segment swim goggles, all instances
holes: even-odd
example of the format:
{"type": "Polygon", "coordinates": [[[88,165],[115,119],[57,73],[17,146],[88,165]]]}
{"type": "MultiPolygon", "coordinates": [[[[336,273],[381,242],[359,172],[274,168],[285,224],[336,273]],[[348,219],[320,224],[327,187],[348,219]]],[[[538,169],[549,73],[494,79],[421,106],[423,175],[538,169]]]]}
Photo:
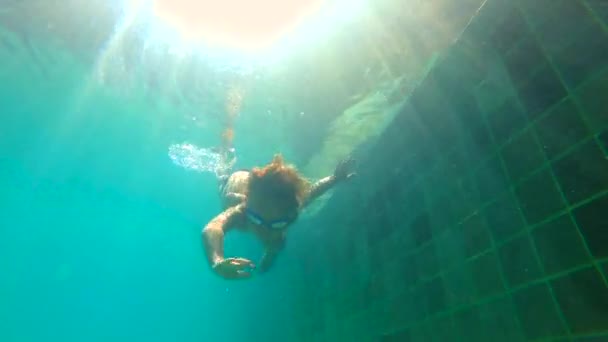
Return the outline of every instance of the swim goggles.
{"type": "Polygon", "coordinates": [[[247,219],[252,223],[256,225],[262,226],[274,230],[280,230],[286,228],[290,224],[296,219],[297,215],[287,219],[282,219],[268,222],[264,219],[258,214],[251,210],[247,208],[245,211],[247,219]]]}

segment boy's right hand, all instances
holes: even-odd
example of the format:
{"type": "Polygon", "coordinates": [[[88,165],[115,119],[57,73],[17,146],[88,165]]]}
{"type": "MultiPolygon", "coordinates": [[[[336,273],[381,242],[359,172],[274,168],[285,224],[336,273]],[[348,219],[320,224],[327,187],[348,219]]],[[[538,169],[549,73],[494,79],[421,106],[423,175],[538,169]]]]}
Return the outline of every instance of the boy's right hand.
{"type": "Polygon", "coordinates": [[[250,260],[243,258],[227,258],[217,262],[213,266],[213,270],[221,276],[227,279],[240,279],[247,278],[251,277],[253,268],[255,270],[255,264],[250,260]]]}

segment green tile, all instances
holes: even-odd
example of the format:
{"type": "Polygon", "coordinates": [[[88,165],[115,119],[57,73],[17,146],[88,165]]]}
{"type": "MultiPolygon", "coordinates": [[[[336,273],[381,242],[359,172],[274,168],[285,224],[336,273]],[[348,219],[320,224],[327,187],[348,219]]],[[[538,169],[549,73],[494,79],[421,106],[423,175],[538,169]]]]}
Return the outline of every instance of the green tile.
{"type": "Polygon", "coordinates": [[[565,333],[565,328],[561,322],[552,297],[546,284],[543,283],[527,287],[516,292],[513,297],[517,310],[518,315],[527,339],[530,340],[555,336],[565,333]]]}
{"type": "Polygon", "coordinates": [[[457,142],[453,141],[452,146],[456,145],[458,147],[451,151],[445,156],[446,168],[446,172],[452,177],[458,178],[463,175],[470,171],[471,167],[471,160],[469,156],[461,145],[460,146],[460,140],[457,142]]]}
{"type": "Polygon", "coordinates": [[[437,201],[439,197],[446,194],[448,182],[452,177],[450,173],[446,170],[448,169],[447,163],[444,159],[433,172],[426,175],[424,182],[424,193],[429,197],[429,202],[433,203],[437,201]]]}
{"type": "Polygon", "coordinates": [[[376,269],[377,273],[371,275],[367,280],[364,286],[362,294],[359,298],[361,300],[359,304],[365,307],[377,302],[385,295],[384,290],[386,286],[383,281],[382,277],[380,276],[383,272],[383,270],[377,270],[376,269]]]}
{"type": "Polygon", "coordinates": [[[529,119],[533,120],[537,118],[553,105],[557,103],[567,95],[567,91],[561,82],[557,74],[549,64],[548,64],[533,75],[529,82],[519,88],[518,93],[521,101],[526,109],[526,113],[529,119]]]}
{"type": "Polygon", "coordinates": [[[558,189],[554,183],[550,170],[546,168],[532,176],[520,184],[515,191],[519,201],[522,210],[526,219],[529,224],[534,224],[545,219],[549,216],[564,208],[564,204],[558,189]]]}
{"type": "Polygon", "coordinates": [[[455,185],[454,200],[454,209],[456,220],[461,220],[473,213],[479,208],[480,204],[479,191],[478,193],[474,178],[472,177],[467,177],[457,180],[455,185]]]}
{"type": "MultiPolygon", "coordinates": [[[[465,91],[477,86],[486,75],[488,69],[487,64],[487,60],[483,54],[483,50],[479,49],[473,53],[470,46],[465,39],[461,39],[449,48],[444,57],[443,63],[434,70],[437,71],[436,76],[438,80],[444,88],[453,89],[447,95],[453,97],[461,97],[465,91]]],[[[476,48],[480,44],[475,44],[476,48]]]]}
{"type": "Polygon", "coordinates": [[[597,336],[581,337],[575,339],[574,342],[604,342],[608,341],[608,333],[606,334],[602,334],[597,336]]]}
{"type": "Polygon", "coordinates": [[[505,13],[496,18],[498,22],[494,24],[493,31],[490,35],[489,40],[492,45],[503,54],[507,52],[523,39],[526,37],[530,36],[530,32],[523,17],[518,9],[513,6],[499,9],[505,13]]]}
{"type": "Polygon", "coordinates": [[[608,290],[600,275],[595,268],[587,268],[582,270],[565,276],[552,281],[552,287],[562,312],[573,334],[589,334],[601,332],[605,332],[608,325],[608,290]]]}
{"type": "Polygon", "coordinates": [[[586,0],[593,12],[603,21],[605,25],[608,25],[608,5],[605,0],[586,0]]]}
{"type": "Polygon", "coordinates": [[[495,252],[493,251],[473,260],[469,263],[475,284],[475,296],[481,298],[500,293],[505,291],[500,274],[500,267],[499,260],[495,252]]]}
{"type": "Polygon", "coordinates": [[[608,127],[608,106],[606,106],[606,94],[608,94],[608,72],[605,72],[579,89],[576,93],[576,97],[581,104],[583,109],[583,115],[586,119],[588,123],[588,127],[595,133],[601,132],[604,128],[608,127]]]}
{"type": "MultiPolygon", "coordinates": [[[[430,127],[429,125],[437,119],[437,115],[444,112],[447,107],[447,101],[442,88],[435,75],[437,72],[439,65],[438,64],[414,91],[410,99],[411,104],[413,105],[418,115],[420,122],[425,126],[430,127]]],[[[419,132],[422,134],[426,132],[419,132]]]]}
{"type": "MultiPolygon", "coordinates": [[[[514,1],[522,11],[524,15],[531,23],[534,28],[538,27],[541,24],[548,19],[547,11],[549,11],[555,7],[556,2],[563,2],[564,0],[540,0],[533,1],[525,0],[514,0],[514,1]]],[[[566,2],[571,0],[565,0],[566,2]]]]}
{"type": "Polygon", "coordinates": [[[502,342],[523,341],[524,339],[520,332],[517,325],[515,310],[509,297],[504,297],[493,301],[469,308],[457,313],[454,319],[456,327],[455,332],[458,335],[449,340],[462,341],[491,341],[502,342]]]}
{"type": "Polygon", "coordinates": [[[486,81],[476,88],[474,92],[476,101],[479,105],[479,109],[484,113],[490,113],[494,111],[501,105],[502,105],[507,98],[512,95],[512,90],[506,86],[509,82],[505,82],[499,83],[494,82],[486,81]]]}
{"type": "Polygon", "coordinates": [[[493,112],[487,114],[488,125],[489,125],[492,131],[496,145],[500,146],[508,141],[515,134],[523,129],[527,123],[527,119],[524,112],[518,103],[516,98],[509,98],[493,112]]]}
{"type": "Polygon", "coordinates": [[[501,160],[497,157],[493,157],[485,162],[475,171],[474,178],[477,182],[477,186],[481,203],[489,202],[507,191],[510,185],[508,179],[503,170],[501,160]]]}
{"type": "Polygon", "coordinates": [[[486,208],[484,212],[489,229],[494,238],[495,242],[499,243],[521,231],[524,227],[524,223],[522,217],[518,204],[511,193],[507,192],[500,197],[486,208]]]}
{"type": "Polygon", "coordinates": [[[426,141],[421,141],[417,143],[421,145],[420,146],[417,151],[412,157],[412,168],[415,173],[420,174],[425,174],[431,171],[433,166],[438,156],[433,143],[426,141]]]}
{"type": "Polygon", "coordinates": [[[476,14],[475,19],[471,21],[465,32],[465,38],[468,40],[472,40],[474,44],[478,44],[479,41],[485,41],[490,35],[497,25],[496,13],[506,12],[513,7],[510,2],[502,0],[487,2],[483,7],[479,8],[479,0],[468,0],[464,2],[470,4],[470,8],[461,7],[460,3],[450,3],[459,9],[459,11],[463,9],[468,13],[472,13],[479,9],[476,14]]]}
{"type": "Polygon", "coordinates": [[[603,151],[606,157],[608,157],[608,129],[600,134],[599,139],[602,145],[603,151]]]}
{"type": "Polygon", "coordinates": [[[567,85],[573,90],[588,78],[597,74],[608,66],[608,36],[604,30],[597,24],[586,25],[579,23],[580,26],[584,26],[584,31],[579,35],[586,39],[575,39],[571,45],[557,53],[554,54],[553,61],[567,85]]]}
{"type": "Polygon", "coordinates": [[[443,282],[441,277],[437,277],[429,282],[424,284],[423,286],[425,293],[426,301],[426,305],[428,309],[429,314],[432,315],[445,310],[446,306],[446,302],[443,282]]]}
{"type": "Polygon", "coordinates": [[[484,122],[480,121],[471,121],[473,122],[467,123],[469,136],[467,138],[465,144],[471,159],[471,163],[475,165],[485,159],[493,151],[494,147],[490,133],[484,122]]]}
{"type": "Polygon", "coordinates": [[[451,316],[447,316],[443,317],[440,317],[430,321],[430,325],[433,331],[433,341],[439,342],[448,341],[452,339],[454,330],[454,324],[451,316]]]}
{"type": "Polygon", "coordinates": [[[515,138],[502,149],[501,154],[510,177],[511,181],[515,183],[517,181],[526,176],[542,165],[545,159],[543,153],[537,143],[532,129],[528,129],[522,134],[515,138]]]}
{"type": "Polygon", "coordinates": [[[559,154],[563,152],[569,147],[580,141],[589,134],[579,111],[572,101],[569,99],[562,103],[545,117],[538,121],[535,126],[543,149],[549,159],[553,159],[559,154]]]}
{"type": "Polygon", "coordinates": [[[434,243],[431,243],[424,247],[416,254],[417,268],[419,276],[423,279],[427,279],[432,277],[436,275],[439,271],[439,264],[437,260],[437,257],[434,243]]]}
{"type": "MultiPolygon", "coordinates": [[[[510,296],[508,295],[488,303],[485,306],[485,316],[482,322],[493,332],[492,337],[483,341],[504,342],[509,342],[524,341],[525,339],[517,321],[517,317],[515,307],[510,296]]],[[[464,340],[468,342],[473,340],[464,340]]]]}
{"type": "Polygon", "coordinates": [[[436,201],[438,197],[449,193],[448,186],[452,180],[458,176],[451,174],[448,170],[448,166],[444,156],[442,159],[434,169],[432,172],[430,172],[424,176],[424,181],[420,183],[422,183],[425,196],[428,198],[428,203],[430,204],[436,201]]]}
{"type": "Polygon", "coordinates": [[[608,189],[608,160],[600,149],[595,140],[590,140],[579,147],[561,159],[553,163],[553,169],[565,196],[570,203],[574,204],[602,191],[608,189]]]}
{"type": "Polygon", "coordinates": [[[601,258],[608,257],[608,224],[606,220],[606,214],[608,211],[608,194],[593,201],[575,209],[574,216],[581,232],[593,256],[597,258],[601,258]]]}
{"type": "Polygon", "coordinates": [[[462,233],[460,229],[456,228],[451,228],[453,229],[446,230],[442,236],[435,240],[438,262],[442,271],[450,268],[457,263],[463,263],[465,259],[465,252],[462,243],[455,243],[455,241],[462,241],[462,233]]]}
{"type": "Polygon", "coordinates": [[[590,258],[585,249],[584,242],[581,237],[570,216],[567,213],[552,221],[546,223],[536,228],[533,233],[534,240],[540,260],[544,267],[545,273],[549,275],[576,267],[591,262],[590,258]]]}
{"type": "Polygon", "coordinates": [[[477,317],[475,317],[475,322],[477,326],[475,329],[475,331],[470,333],[470,339],[473,341],[485,341],[494,340],[498,334],[494,326],[495,321],[494,313],[489,311],[490,308],[484,303],[473,308],[473,310],[477,311],[477,317]]]}
{"type": "Polygon", "coordinates": [[[531,35],[527,35],[527,38],[520,42],[505,56],[504,61],[512,81],[518,87],[529,81],[536,71],[542,66],[548,63],[547,59],[542,50],[537,40],[531,35]]]}
{"type": "Polygon", "coordinates": [[[380,273],[385,270],[384,269],[385,265],[383,251],[380,246],[374,246],[369,249],[369,256],[368,254],[369,260],[369,267],[374,270],[375,273],[380,273]]]}
{"type": "Polygon", "coordinates": [[[411,339],[410,330],[408,329],[398,331],[381,335],[378,341],[381,342],[408,342],[412,341],[411,339]]]}
{"type": "Polygon", "coordinates": [[[536,260],[531,242],[528,235],[523,235],[507,243],[499,248],[499,254],[504,274],[509,287],[513,288],[534,280],[541,276],[541,270],[536,260]]]}
{"type": "Polygon", "coordinates": [[[481,314],[479,311],[479,306],[471,308],[468,308],[455,314],[454,316],[455,330],[455,335],[458,337],[454,340],[461,341],[484,341],[483,336],[480,335],[481,331],[479,328],[481,325],[481,320],[480,318],[481,314]]]}
{"type": "Polygon", "coordinates": [[[417,247],[418,247],[431,240],[432,236],[432,231],[429,216],[429,214],[425,212],[418,214],[410,225],[409,229],[411,232],[417,247]]]}
{"type": "Polygon", "coordinates": [[[369,217],[370,223],[367,230],[367,235],[368,241],[372,244],[378,244],[380,243],[394,232],[397,226],[391,223],[391,219],[388,210],[388,204],[385,199],[385,194],[383,193],[371,200],[366,209],[370,215],[369,217]]]}
{"type": "Polygon", "coordinates": [[[430,207],[430,212],[435,213],[430,218],[433,236],[441,236],[443,233],[456,224],[456,220],[453,213],[452,209],[451,196],[447,194],[436,195],[435,201],[430,207]]]}
{"type": "Polygon", "coordinates": [[[581,37],[585,28],[595,23],[592,17],[585,7],[583,1],[577,0],[570,0],[568,1],[557,1],[553,8],[547,10],[546,15],[546,21],[537,28],[537,33],[543,45],[550,53],[555,52],[564,48],[575,41],[579,37],[581,37]]]}
{"type": "Polygon", "coordinates": [[[432,330],[428,323],[423,323],[411,327],[410,330],[411,341],[415,342],[416,341],[431,341],[432,339],[432,330]]]}
{"type": "Polygon", "coordinates": [[[461,227],[464,240],[465,253],[468,258],[484,251],[491,247],[491,238],[487,228],[487,225],[482,215],[477,214],[470,217],[465,221],[463,222],[461,227]]]}
{"type": "Polygon", "coordinates": [[[447,307],[453,307],[466,304],[469,304],[475,300],[475,287],[469,267],[459,266],[450,271],[443,274],[447,307]]]}
{"type": "Polygon", "coordinates": [[[420,287],[413,290],[412,302],[413,308],[409,308],[413,311],[412,319],[411,322],[416,322],[424,320],[428,317],[428,310],[426,298],[426,293],[424,288],[420,287]]]}
{"type": "Polygon", "coordinates": [[[389,301],[388,307],[386,309],[390,316],[391,323],[394,327],[398,327],[403,326],[410,323],[414,320],[416,315],[418,315],[417,310],[412,310],[416,307],[413,306],[417,303],[412,291],[408,291],[401,294],[389,301]]]}

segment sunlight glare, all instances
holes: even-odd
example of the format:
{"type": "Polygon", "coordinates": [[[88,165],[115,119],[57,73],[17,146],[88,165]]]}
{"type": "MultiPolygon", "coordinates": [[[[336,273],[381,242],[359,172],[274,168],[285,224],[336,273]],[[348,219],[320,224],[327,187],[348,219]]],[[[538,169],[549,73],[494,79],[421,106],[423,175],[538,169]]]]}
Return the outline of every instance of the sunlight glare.
{"type": "Polygon", "coordinates": [[[300,24],[320,9],[324,0],[260,0],[256,1],[244,0],[154,0],[153,11],[156,16],[171,26],[184,38],[193,42],[202,42],[206,45],[213,47],[232,48],[244,50],[256,50],[268,47],[293,30],[300,24]]]}

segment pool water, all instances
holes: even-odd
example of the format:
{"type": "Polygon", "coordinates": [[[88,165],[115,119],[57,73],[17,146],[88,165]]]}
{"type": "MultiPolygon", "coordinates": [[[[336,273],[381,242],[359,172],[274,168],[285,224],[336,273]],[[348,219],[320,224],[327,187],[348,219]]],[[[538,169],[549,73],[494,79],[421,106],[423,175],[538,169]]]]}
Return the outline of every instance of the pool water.
{"type": "MultiPolygon", "coordinates": [[[[262,57],[185,44],[143,9],[138,13],[121,1],[71,1],[56,5],[43,1],[3,1],[0,10],[0,341],[608,341],[608,228],[604,215],[608,200],[608,6],[602,0],[516,1],[353,1],[350,16],[332,17],[309,27],[324,27],[262,57]],[[215,275],[205,262],[200,229],[221,210],[216,173],[222,166],[217,151],[226,128],[234,129],[235,169],[265,165],[279,152],[312,180],[330,175],[338,162],[349,155],[358,159],[358,177],[338,186],[309,207],[290,230],[285,249],[270,272],[244,281],[227,281],[215,275]]],[[[251,235],[236,232],[226,236],[226,255],[259,260],[264,249],[251,235]]],[[[346,13],[340,1],[325,1],[346,13]]]]}

